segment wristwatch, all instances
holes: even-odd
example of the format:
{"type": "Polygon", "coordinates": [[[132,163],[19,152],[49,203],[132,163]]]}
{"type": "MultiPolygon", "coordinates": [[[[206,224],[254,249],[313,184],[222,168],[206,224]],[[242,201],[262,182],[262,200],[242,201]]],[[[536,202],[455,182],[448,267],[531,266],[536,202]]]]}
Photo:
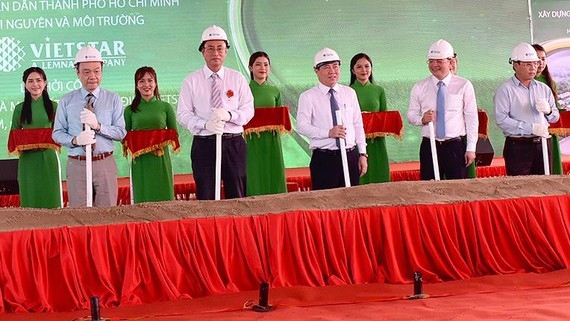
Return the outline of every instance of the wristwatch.
{"type": "Polygon", "coordinates": [[[361,153],[358,155],[366,157],[367,158],[368,158],[368,154],[364,153],[361,153]]]}

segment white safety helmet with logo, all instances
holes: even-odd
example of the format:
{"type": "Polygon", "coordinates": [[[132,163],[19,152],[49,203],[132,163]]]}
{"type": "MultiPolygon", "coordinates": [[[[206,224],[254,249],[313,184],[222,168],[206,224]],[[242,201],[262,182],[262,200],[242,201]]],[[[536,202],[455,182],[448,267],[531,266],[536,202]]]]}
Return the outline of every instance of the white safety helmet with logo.
{"type": "Polygon", "coordinates": [[[527,43],[519,43],[513,50],[509,59],[509,63],[518,62],[516,61],[525,62],[537,62],[540,60],[535,49],[531,45],[527,43]]]}
{"type": "Polygon", "coordinates": [[[317,52],[314,58],[314,68],[319,68],[324,64],[326,63],[338,61],[340,65],[341,61],[341,60],[338,54],[333,50],[329,48],[324,48],[317,52]]]}
{"type": "Polygon", "coordinates": [[[103,63],[103,60],[101,54],[97,49],[90,45],[89,45],[82,47],[77,53],[75,59],[74,66],[77,67],[79,63],[84,62],[99,62],[103,63]]]}
{"type": "Polygon", "coordinates": [[[441,39],[440,39],[430,45],[427,55],[427,59],[446,59],[453,58],[455,54],[454,50],[450,43],[445,40],[441,39]]]}
{"type": "Polygon", "coordinates": [[[225,41],[227,48],[230,48],[227,35],[225,31],[220,27],[215,25],[213,25],[207,28],[206,28],[202,34],[201,42],[199,47],[199,51],[202,52],[204,45],[206,41],[215,40],[221,40],[225,41]]]}

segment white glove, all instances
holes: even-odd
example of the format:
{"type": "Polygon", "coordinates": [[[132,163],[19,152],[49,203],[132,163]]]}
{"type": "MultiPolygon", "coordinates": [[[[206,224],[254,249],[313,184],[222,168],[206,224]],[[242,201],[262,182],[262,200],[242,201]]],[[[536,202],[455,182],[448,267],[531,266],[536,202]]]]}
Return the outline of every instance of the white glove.
{"type": "Polygon", "coordinates": [[[546,138],[550,137],[548,130],[548,125],[537,123],[533,123],[532,126],[532,134],[537,136],[546,138]]]}
{"type": "Polygon", "coordinates": [[[95,144],[96,140],[95,137],[95,133],[92,129],[88,128],[87,129],[83,131],[78,135],[76,136],[75,140],[77,145],[83,146],[95,144]]]}
{"type": "Polygon", "coordinates": [[[546,114],[550,114],[551,112],[551,108],[547,100],[545,99],[538,99],[536,103],[536,110],[541,113],[546,114]]]}
{"type": "Polygon", "coordinates": [[[213,121],[217,122],[218,121],[222,121],[226,122],[230,120],[231,116],[229,112],[226,109],[222,108],[217,108],[213,110],[212,115],[210,119],[213,121]]]}
{"type": "Polygon", "coordinates": [[[224,129],[225,121],[215,121],[211,119],[206,122],[205,127],[207,130],[215,134],[223,134],[224,129]]]}
{"type": "Polygon", "coordinates": [[[80,115],[80,119],[81,123],[86,124],[93,129],[98,129],[99,125],[99,123],[95,114],[89,110],[85,108],[84,108],[80,115]]]}

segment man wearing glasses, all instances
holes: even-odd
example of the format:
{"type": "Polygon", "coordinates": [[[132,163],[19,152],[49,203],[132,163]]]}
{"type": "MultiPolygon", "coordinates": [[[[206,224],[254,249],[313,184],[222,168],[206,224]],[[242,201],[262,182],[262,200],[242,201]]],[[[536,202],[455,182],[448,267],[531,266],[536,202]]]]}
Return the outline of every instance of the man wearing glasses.
{"type": "Polygon", "coordinates": [[[215,196],[215,176],[216,134],[222,135],[222,151],[221,178],[223,182],[225,198],[237,198],[246,196],[246,159],[247,155],[245,141],[242,136],[244,126],[252,119],[254,114],[253,97],[246,79],[242,74],[235,70],[223,66],[229,46],[227,35],[223,29],[215,25],[207,28],[203,33],[199,49],[205,61],[205,66],[187,76],[181,86],[177,111],[177,118],[179,123],[194,135],[191,152],[191,162],[199,200],[213,200],[215,196]]]}
{"type": "Polygon", "coordinates": [[[423,80],[415,84],[412,89],[407,117],[410,125],[422,126],[421,133],[423,137],[420,147],[420,176],[422,180],[430,180],[435,178],[430,142],[429,123],[434,122],[436,146],[440,173],[443,179],[461,179],[467,177],[467,168],[475,159],[475,151],[478,138],[478,119],[476,99],[473,86],[469,80],[455,75],[450,72],[450,62],[455,56],[453,47],[447,41],[440,39],[431,45],[427,53],[428,65],[431,75],[423,80]]]}
{"type": "Polygon", "coordinates": [[[356,93],[352,88],[338,84],[341,60],[335,50],[324,48],[315,54],[313,67],[319,81],[317,85],[302,93],[299,97],[297,117],[298,132],[310,139],[310,147],[312,154],[310,165],[310,170],[313,190],[334,188],[346,186],[344,179],[340,147],[340,140],[344,138],[351,186],[358,185],[360,176],[364,175],[367,170],[367,160],[365,136],[361,112],[356,93]],[[341,117],[340,122],[337,116],[337,110],[341,117]]]}
{"type": "Polygon", "coordinates": [[[513,50],[509,60],[516,74],[499,87],[494,97],[495,121],[506,137],[503,153],[507,175],[513,176],[518,175],[544,174],[544,166],[542,153],[541,138],[549,138],[548,123],[553,123],[559,120],[559,113],[555,105],[554,98],[549,87],[543,83],[535,81],[539,58],[535,50],[530,44],[520,43],[513,50]]]}

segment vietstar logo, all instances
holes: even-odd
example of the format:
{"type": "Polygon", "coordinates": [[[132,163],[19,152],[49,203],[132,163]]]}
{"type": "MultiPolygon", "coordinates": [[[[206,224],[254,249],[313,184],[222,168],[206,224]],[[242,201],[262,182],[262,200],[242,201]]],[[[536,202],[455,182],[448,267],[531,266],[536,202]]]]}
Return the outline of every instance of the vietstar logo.
{"type": "Polygon", "coordinates": [[[99,50],[106,66],[124,66],[126,61],[127,55],[125,51],[125,43],[121,40],[111,40],[76,42],[52,42],[50,38],[46,37],[44,42],[32,43],[25,45],[15,38],[11,37],[2,37],[0,40],[0,72],[8,73],[16,71],[21,68],[23,64],[27,65],[40,67],[45,70],[52,69],[66,69],[74,67],[75,56],[79,49],[89,44],[99,50]]]}
{"type": "Polygon", "coordinates": [[[11,72],[15,71],[21,67],[21,63],[23,60],[26,54],[22,45],[20,41],[12,37],[2,37],[0,40],[0,72],[11,72]]]}
{"type": "Polygon", "coordinates": [[[29,44],[32,56],[32,64],[46,69],[50,69],[73,68],[76,54],[78,50],[87,45],[90,45],[99,50],[106,66],[124,66],[126,60],[125,45],[123,40],[110,40],[79,42],[52,42],[50,38],[46,37],[45,42],[29,44]]]}

